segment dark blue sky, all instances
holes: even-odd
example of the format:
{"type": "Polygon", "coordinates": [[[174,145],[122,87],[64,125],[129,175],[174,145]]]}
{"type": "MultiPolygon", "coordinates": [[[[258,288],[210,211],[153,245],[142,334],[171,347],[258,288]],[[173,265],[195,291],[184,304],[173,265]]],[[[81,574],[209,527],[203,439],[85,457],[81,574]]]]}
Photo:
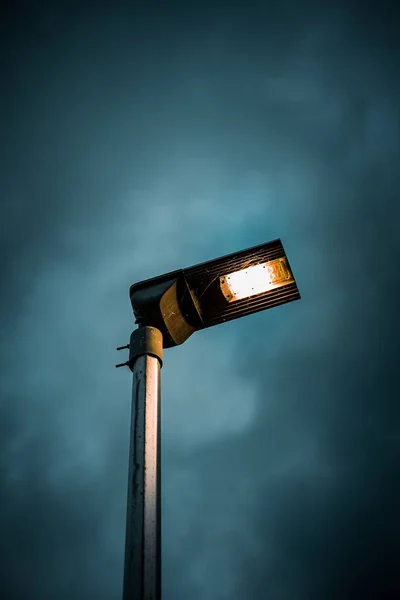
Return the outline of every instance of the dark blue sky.
{"type": "Polygon", "coordinates": [[[118,600],[121,596],[125,521],[131,377],[129,370],[116,370],[116,346],[127,343],[133,322],[127,290],[135,281],[281,237],[302,293],[301,301],[194,334],[183,346],[166,351],[163,373],[163,599],[167,600],[354,600],[399,598],[400,515],[398,366],[400,357],[399,296],[400,86],[399,15],[394,2],[349,2],[137,3],[7,1],[0,16],[1,90],[0,251],[1,255],[0,420],[0,597],[5,600],[118,600]]]}

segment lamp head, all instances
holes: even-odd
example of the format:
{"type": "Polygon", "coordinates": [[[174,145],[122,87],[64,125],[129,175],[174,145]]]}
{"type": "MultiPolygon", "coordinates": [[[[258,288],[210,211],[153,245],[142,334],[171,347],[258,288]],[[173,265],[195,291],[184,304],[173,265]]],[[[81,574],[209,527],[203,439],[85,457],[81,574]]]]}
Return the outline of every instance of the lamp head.
{"type": "Polygon", "coordinates": [[[163,334],[165,348],[181,344],[195,331],[299,299],[300,294],[280,239],[187,268],[178,270],[134,284],[130,288],[130,299],[138,326],[149,325],[158,328],[163,334]]]}

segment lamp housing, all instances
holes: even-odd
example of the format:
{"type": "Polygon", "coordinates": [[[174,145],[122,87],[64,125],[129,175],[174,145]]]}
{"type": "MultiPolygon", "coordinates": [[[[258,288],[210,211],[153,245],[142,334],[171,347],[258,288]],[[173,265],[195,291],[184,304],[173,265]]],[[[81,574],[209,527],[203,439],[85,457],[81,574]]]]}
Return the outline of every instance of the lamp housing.
{"type": "Polygon", "coordinates": [[[130,298],[136,322],[139,326],[152,326],[158,328],[163,334],[164,348],[175,346],[182,343],[196,331],[296,300],[301,297],[281,240],[277,239],[273,241],[196,265],[133,284],[130,288],[130,298]]]}

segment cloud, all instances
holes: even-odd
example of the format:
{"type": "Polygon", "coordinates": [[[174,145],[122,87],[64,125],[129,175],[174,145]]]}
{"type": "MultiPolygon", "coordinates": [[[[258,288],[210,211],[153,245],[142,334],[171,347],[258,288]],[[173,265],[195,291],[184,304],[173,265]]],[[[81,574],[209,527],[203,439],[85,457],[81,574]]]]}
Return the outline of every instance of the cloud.
{"type": "Polygon", "coordinates": [[[6,163],[2,179],[5,218],[1,221],[2,269],[1,415],[2,595],[8,598],[118,598],[121,591],[130,408],[130,373],[115,369],[115,347],[126,342],[133,322],[127,293],[129,283],[281,236],[302,292],[302,301],[197,334],[182,347],[167,352],[163,370],[163,501],[164,597],[178,599],[256,597],[278,600],[333,598],[397,597],[396,585],[398,414],[395,389],[398,352],[395,258],[397,254],[399,106],[391,28],[372,13],[365,27],[356,27],[344,5],[322,15],[308,2],[303,13],[279,2],[245,12],[205,9],[198,21],[174,12],[133,16],[119,7],[92,12],[64,3],[61,12],[37,13],[29,28],[13,16],[15,28],[9,38],[9,85],[7,94],[6,163]]]}

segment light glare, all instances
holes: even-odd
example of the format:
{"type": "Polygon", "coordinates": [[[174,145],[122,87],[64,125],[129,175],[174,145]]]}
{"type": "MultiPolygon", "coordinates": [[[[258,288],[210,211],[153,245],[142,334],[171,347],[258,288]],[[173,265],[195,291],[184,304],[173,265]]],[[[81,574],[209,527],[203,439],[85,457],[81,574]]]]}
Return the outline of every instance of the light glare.
{"type": "Polygon", "coordinates": [[[222,293],[228,302],[232,302],[238,300],[250,297],[290,284],[295,281],[285,257],[270,261],[236,271],[227,275],[220,277],[220,285],[222,293]]]}

